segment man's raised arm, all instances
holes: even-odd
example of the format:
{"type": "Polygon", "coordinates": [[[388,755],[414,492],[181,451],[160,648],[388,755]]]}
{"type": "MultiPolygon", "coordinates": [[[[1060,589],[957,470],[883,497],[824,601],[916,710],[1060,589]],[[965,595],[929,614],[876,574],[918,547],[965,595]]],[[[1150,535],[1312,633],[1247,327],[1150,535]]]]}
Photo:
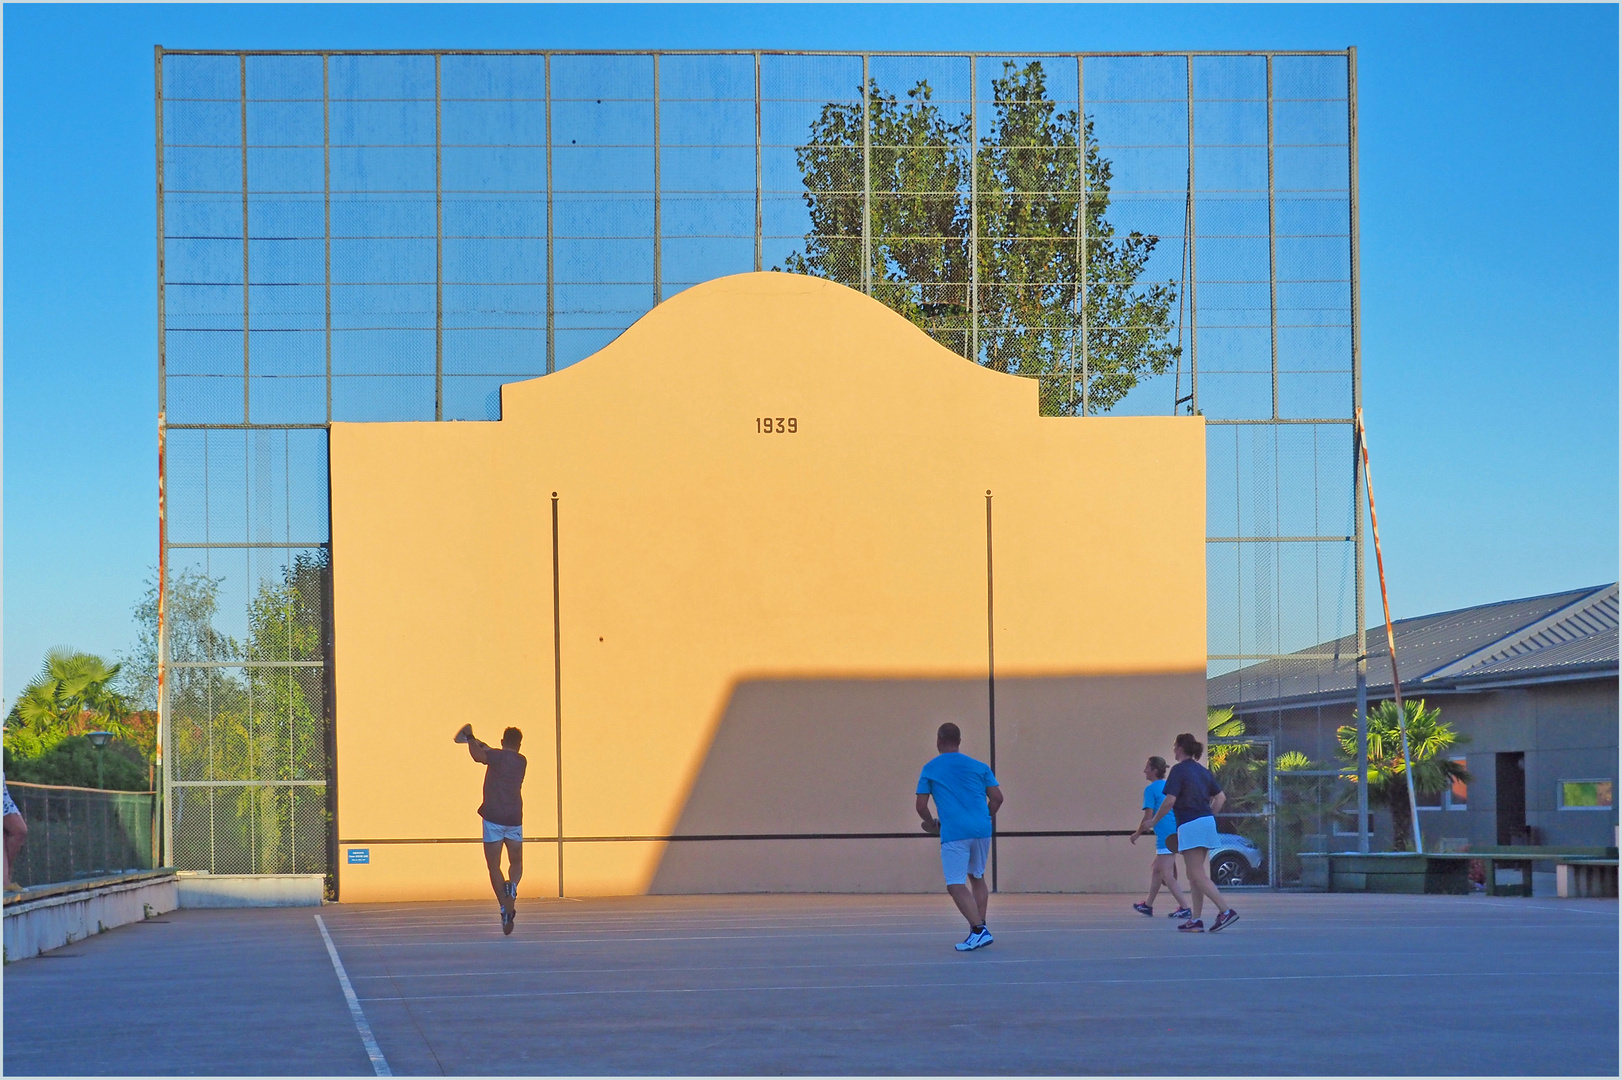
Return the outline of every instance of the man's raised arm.
{"type": "Polygon", "coordinates": [[[471,758],[476,762],[488,764],[488,754],[489,746],[475,737],[469,736],[467,743],[471,758]]]}

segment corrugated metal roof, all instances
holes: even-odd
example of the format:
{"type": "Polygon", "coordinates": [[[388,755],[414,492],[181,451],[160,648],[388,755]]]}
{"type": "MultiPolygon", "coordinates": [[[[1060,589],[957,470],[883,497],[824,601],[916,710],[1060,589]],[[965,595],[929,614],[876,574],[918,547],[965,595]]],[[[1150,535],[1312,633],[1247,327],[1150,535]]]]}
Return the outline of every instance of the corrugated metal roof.
{"type": "MultiPolygon", "coordinates": [[[[1405,688],[1435,689],[1501,680],[1529,680],[1544,671],[1576,673],[1586,668],[1615,671],[1619,588],[1614,584],[1484,605],[1397,621],[1394,625],[1399,673],[1405,688]],[[1602,639],[1609,632],[1609,655],[1602,639]]],[[[1271,706],[1347,698],[1355,691],[1356,665],[1355,634],[1303,650],[1295,657],[1265,661],[1208,680],[1208,697],[1212,705],[1271,706]],[[1331,654],[1332,659],[1307,659],[1310,654],[1331,654]]],[[[1391,679],[1385,628],[1383,624],[1369,628],[1367,680],[1370,694],[1389,694],[1391,679]]]]}
{"type": "Polygon", "coordinates": [[[1587,637],[1564,641],[1532,652],[1518,653],[1471,669],[1454,680],[1461,684],[1506,680],[1531,674],[1548,675],[1577,672],[1584,669],[1616,670],[1618,666],[1618,628],[1613,626],[1587,637]]]}

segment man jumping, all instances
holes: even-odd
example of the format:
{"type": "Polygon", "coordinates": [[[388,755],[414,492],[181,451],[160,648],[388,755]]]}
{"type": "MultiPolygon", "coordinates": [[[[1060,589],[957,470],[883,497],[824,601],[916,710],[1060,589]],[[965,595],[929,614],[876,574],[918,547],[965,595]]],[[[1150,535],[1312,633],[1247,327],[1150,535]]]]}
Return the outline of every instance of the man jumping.
{"type": "Polygon", "coordinates": [[[985,922],[989,895],[983,878],[993,830],[993,818],[1005,799],[990,767],[959,752],[961,733],[957,725],[949,722],[939,726],[936,743],[938,754],[923,767],[916,789],[916,808],[926,831],[940,834],[941,856],[947,891],[970,925],[968,937],[954,946],[959,951],[972,951],[994,942],[985,922]],[[933,796],[938,820],[930,814],[929,801],[933,796]]]}
{"type": "Polygon", "coordinates": [[[466,744],[473,760],[486,765],[482,802],[478,812],[483,820],[483,845],[491,882],[500,904],[503,935],[510,935],[514,928],[517,886],[522,876],[522,806],[521,787],[528,763],[519,750],[523,733],[516,727],[507,727],[501,736],[501,749],[494,748],[474,737],[470,723],[457,732],[455,741],[466,744]],[[509,873],[504,877],[501,867],[501,853],[504,846],[507,852],[509,873]]]}

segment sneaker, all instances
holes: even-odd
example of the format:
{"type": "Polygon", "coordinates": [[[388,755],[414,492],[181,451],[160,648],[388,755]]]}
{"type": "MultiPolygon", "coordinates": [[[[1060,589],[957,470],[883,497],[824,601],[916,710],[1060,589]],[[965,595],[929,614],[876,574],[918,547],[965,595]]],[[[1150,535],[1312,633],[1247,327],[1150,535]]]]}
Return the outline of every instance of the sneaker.
{"type": "Polygon", "coordinates": [[[510,936],[513,932],[515,917],[515,911],[511,908],[503,910],[502,916],[502,931],[505,936],[510,936]]]}
{"type": "Polygon", "coordinates": [[[1192,910],[1186,907],[1182,907],[1169,914],[1170,918],[1187,920],[1192,919],[1192,910]]]}
{"type": "Polygon", "coordinates": [[[1198,933],[1205,931],[1203,920],[1192,918],[1176,927],[1180,931],[1198,933]]]}
{"type": "Polygon", "coordinates": [[[1213,922],[1211,928],[1211,932],[1216,932],[1223,929],[1232,923],[1238,920],[1239,915],[1235,909],[1230,908],[1226,911],[1219,914],[1213,922]]]}
{"type": "Polygon", "coordinates": [[[1152,906],[1144,903],[1139,902],[1132,905],[1134,910],[1144,916],[1153,916],[1153,911],[1152,906]]]}
{"type": "Polygon", "coordinates": [[[978,932],[976,936],[976,948],[987,946],[993,943],[994,939],[989,930],[988,926],[983,925],[978,932]]]}
{"type": "Polygon", "coordinates": [[[962,941],[955,944],[954,947],[957,951],[964,952],[971,951],[978,947],[979,936],[979,932],[971,930],[966,938],[962,941]]]}

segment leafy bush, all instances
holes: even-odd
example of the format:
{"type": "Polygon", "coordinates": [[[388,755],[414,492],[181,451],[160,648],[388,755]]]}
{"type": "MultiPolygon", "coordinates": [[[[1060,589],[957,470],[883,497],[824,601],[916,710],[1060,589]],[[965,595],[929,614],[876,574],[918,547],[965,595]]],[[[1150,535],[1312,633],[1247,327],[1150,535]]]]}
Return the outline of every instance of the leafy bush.
{"type": "Polygon", "coordinates": [[[150,791],[148,768],[137,748],[122,740],[113,740],[104,750],[98,751],[86,736],[70,736],[60,741],[38,756],[26,757],[16,755],[7,747],[4,757],[5,774],[9,781],[130,791],[150,791]]]}

